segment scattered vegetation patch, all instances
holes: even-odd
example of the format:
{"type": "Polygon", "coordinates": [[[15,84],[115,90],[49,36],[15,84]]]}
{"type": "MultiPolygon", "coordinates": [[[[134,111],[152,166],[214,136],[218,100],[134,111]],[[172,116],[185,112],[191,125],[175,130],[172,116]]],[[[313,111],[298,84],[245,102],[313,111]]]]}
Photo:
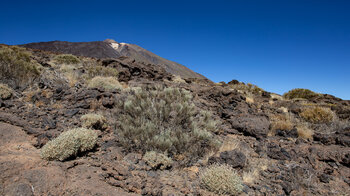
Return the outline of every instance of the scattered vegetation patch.
{"type": "Polygon", "coordinates": [[[147,151],[143,157],[143,160],[151,167],[154,169],[159,169],[163,170],[171,167],[172,163],[173,163],[172,159],[165,155],[161,153],[158,153],[154,151],[147,151]]]}
{"type": "Polygon", "coordinates": [[[116,77],[118,76],[118,72],[116,68],[102,66],[100,65],[94,65],[92,66],[88,66],[86,69],[87,73],[86,74],[86,78],[89,79],[99,76],[106,77],[116,77]]]}
{"type": "Polygon", "coordinates": [[[226,194],[231,195],[238,195],[241,191],[242,193],[243,187],[242,182],[239,176],[235,171],[233,168],[228,165],[224,165],[215,164],[211,165],[202,172],[200,176],[200,181],[202,186],[210,191],[220,195],[226,194]]]}
{"type": "Polygon", "coordinates": [[[281,130],[284,131],[288,131],[293,129],[293,124],[290,119],[290,116],[284,115],[278,114],[280,115],[274,115],[271,119],[271,131],[281,130]]]}
{"type": "Polygon", "coordinates": [[[236,80],[233,80],[227,84],[232,88],[243,92],[246,93],[260,94],[266,91],[256,85],[249,83],[246,84],[242,82],[240,82],[236,80]]]}
{"type": "Polygon", "coordinates": [[[78,59],[76,56],[69,54],[60,54],[62,55],[57,55],[54,59],[57,63],[62,64],[75,64],[80,63],[79,57],[78,59]]]}
{"type": "Polygon", "coordinates": [[[302,98],[303,99],[309,99],[319,96],[319,94],[312,91],[308,89],[296,88],[297,89],[293,89],[284,94],[283,97],[284,97],[288,99],[302,98]]]}
{"type": "Polygon", "coordinates": [[[41,150],[41,158],[48,160],[56,160],[63,161],[71,157],[73,157],[80,153],[93,149],[96,144],[97,140],[97,133],[93,130],[82,128],[72,129],[64,132],[56,138],[48,142],[41,150]]]}
{"type": "Polygon", "coordinates": [[[305,108],[299,115],[306,121],[308,122],[315,123],[329,123],[333,121],[334,117],[334,113],[329,108],[325,108],[316,106],[316,107],[305,108]]]}
{"type": "Polygon", "coordinates": [[[105,130],[108,126],[107,121],[105,117],[99,114],[97,114],[89,113],[84,115],[80,118],[82,122],[83,127],[90,129],[103,130],[105,130]]]}
{"type": "Polygon", "coordinates": [[[13,90],[5,84],[1,84],[0,82],[0,98],[4,100],[8,99],[12,96],[13,90]]]}
{"type": "Polygon", "coordinates": [[[122,86],[116,78],[112,77],[106,77],[99,76],[92,78],[88,84],[88,87],[91,88],[101,88],[107,90],[122,89],[122,86]]]}
{"type": "Polygon", "coordinates": [[[118,100],[119,109],[116,112],[122,111],[118,115],[118,127],[117,131],[120,141],[127,149],[146,152],[147,151],[155,151],[162,152],[172,157],[184,157],[182,161],[186,164],[198,159],[210,150],[215,150],[219,148],[220,142],[212,132],[216,132],[217,123],[212,117],[211,113],[202,111],[194,105],[191,93],[185,90],[177,88],[162,88],[158,87],[154,88],[150,87],[149,89],[137,87],[129,90],[125,98],[118,100]]]}
{"type": "Polygon", "coordinates": [[[15,46],[0,46],[0,81],[7,81],[8,84],[13,87],[17,87],[23,84],[30,82],[40,74],[39,64],[32,61],[30,57],[30,53],[23,48],[15,46]]]}
{"type": "Polygon", "coordinates": [[[311,140],[313,137],[314,131],[306,126],[304,125],[299,125],[298,127],[297,125],[297,129],[298,137],[300,138],[307,139],[311,140]]]}

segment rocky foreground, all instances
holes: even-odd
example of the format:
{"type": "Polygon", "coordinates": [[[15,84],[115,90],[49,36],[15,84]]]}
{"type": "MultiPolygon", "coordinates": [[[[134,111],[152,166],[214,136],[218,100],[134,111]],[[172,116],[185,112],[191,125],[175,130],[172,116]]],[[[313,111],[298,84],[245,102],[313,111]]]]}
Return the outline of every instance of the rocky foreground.
{"type": "MultiPolygon", "coordinates": [[[[350,102],[328,95],[317,95],[304,98],[289,98],[267,92],[253,85],[246,85],[237,81],[217,84],[205,79],[183,79],[166,72],[163,68],[150,64],[141,63],[127,57],[103,60],[84,57],[78,57],[78,62],[62,62],[57,58],[58,54],[36,50],[15,48],[10,50],[28,53],[28,57],[18,62],[14,59],[0,57],[0,71],[9,73],[1,76],[0,83],[5,84],[11,91],[10,95],[3,93],[0,100],[0,195],[217,195],[204,187],[200,177],[205,168],[213,164],[227,164],[235,170],[242,182],[242,189],[238,195],[350,195],[350,102]],[[119,108],[118,103],[125,98],[125,92],[133,87],[158,86],[185,89],[191,93],[195,106],[203,111],[209,111],[218,123],[215,132],[211,133],[212,137],[217,137],[222,144],[219,148],[184,164],[180,161],[186,159],[179,156],[171,156],[173,162],[168,165],[153,165],[144,160],[145,152],[141,149],[129,149],[122,144],[118,128],[118,117],[124,113],[119,108]],[[89,113],[102,114],[106,119],[106,126],[95,127],[98,136],[96,145],[93,149],[61,161],[42,159],[41,152],[43,146],[67,130],[84,126],[81,117],[89,113]],[[113,77],[113,70],[118,71],[115,75],[121,88],[113,89],[90,85],[93,77],[113,77]],[[320,118],[308,115],[309,108],[320,108],[328,112],[320,118]],[[11,62],[26,66],[26,72],[14,68],[11,62]],[[35,66],[35,70],[27,68],[31,65],[35,66]]],[[[1,49],[12,47],[3,45],[1,49]]],[[[16,53],[18,58],[24,58],[16,53]]]]}

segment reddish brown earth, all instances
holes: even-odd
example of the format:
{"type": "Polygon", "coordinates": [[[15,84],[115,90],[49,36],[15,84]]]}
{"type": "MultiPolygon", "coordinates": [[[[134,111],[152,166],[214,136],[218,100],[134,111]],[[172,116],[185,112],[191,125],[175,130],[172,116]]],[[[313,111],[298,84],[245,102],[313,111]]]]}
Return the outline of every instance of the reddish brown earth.
{"type": "Polygon", "coordinates": [[[65,130],[81,126],[80,117],[88,112],[103,112],[110,123],[116,119],[111,113],[115,106],[115,102],[122,94],[121,90],[109,91],[86,88],[84,83],[77,82],[72,88],[62,77],[50,61],[56,54],[31,49],[34,60],[44,66],[45,72],[27,86],[16,90],[16,95],[9,99],[0,101],[0,195],[215,195],[201,188],[198,175],[200,171],[209,164],[218,162],[231,165],[243,179],[244,189],[242,195],[350,195],[350,102],[326,95],[310,100],[287,100],[274,96],[267,92],[257,95],[252,95],[254,102],[246,102],[247,94],[237,91],[227,84],[217,84],[205,79],[186,79],[181,82],[175,82],[176,78],[161,67],[150,64],[140,63],[125,57],[108,60],[85,59],[97,64],[115,68],[119,71],[119,81],[127,86],[162,85],[188,89],[194,96],[195,103],[199,108],[213,112],[215,118],[221,122],[218,134],[224,144],[218,153],[211,154],[195,163],[184,167],[173,167],[167,170],[154,170],[142,160],[142,154],[137,152],[129,152],[122,148],[111,125],[105,132],[99,132],[98,144],[95,149],[74,159],[62,162],[56,161],[45,161],[40,158],[40,148],[48,141],[56,137],[65,130]],[[272,115],[283,114],[285,109],[299,121],[298,112],[309,103],[330,107],[338,119],[330,124],[324,125],[318,124],[312,125],[315,133],[311,139],[300,139],[295,129],[288,131],[279,131],[274,135],[269,135],[272,115]]]}

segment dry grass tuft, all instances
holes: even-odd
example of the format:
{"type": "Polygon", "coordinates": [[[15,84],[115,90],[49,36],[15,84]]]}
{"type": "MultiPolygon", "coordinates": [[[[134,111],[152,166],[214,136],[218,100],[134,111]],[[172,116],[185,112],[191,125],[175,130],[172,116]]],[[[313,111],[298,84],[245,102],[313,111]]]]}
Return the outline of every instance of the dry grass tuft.
{"type": "Polygon", "coordinates": [[[271,125],[270,130],[273,132],[277,130],[288,131],[293,129],[294,127],[293,123],[291,121],[291,117],[288,115],[283,115],[279,114],[277,115],[273,115],[271,118],[271,125]]]}
{"type": "Polygon", "coordinates": [[[228,165],[225,165],[213,164],[200,173],[200,181],[202,186],[210,191],[220,195],[228,194],[229,195],[237,195],[242,192],[243,188],[242,182],[239,176],[235,171],[233,168],[228,165]]]}
{"type": "Polygon", "coordinates": [[[57,55],[54,59],[57,63],[62,64],[76,64],[80,63],[79,57],[78,59],[76,56],[69,54],[60,54],[62,55],[57,55]]]}
{"type": "Polygon", "coordinates": [[[64,132],[56,138],[48,142],[41,150],[41,158],[48,160],[56,160],[63,161],[80,153],[93,149],[97,142],[97,133],[93,130],[82,128],[78,128],[76,129],[72,129],[64,132]]]}
{"type": "Polygon", "coordinates": [[[122,86],[116,78],[112,77],[106,77],[99,76],[92,78],[88,84],[88,87],[91,88],[101,88],[107,90],[111,90],[120,89],[124,88],[122,86]]]}
{"type": "Polygon", "coordinates": [[[316,106],[317,107],[306,108],[299,114],[300,116],[301,117],[308,122],[315,123],[331,123],[334,119],[335,114],[329,108],[325,108],[316,106]]]}
{"type": "Polygon", "coordinates": [[[313,137],[314,131],[306,126],[304,125],[298,125],[297,128],[298,137],[305,139],[307,139],[311,140],[313,137]]]}

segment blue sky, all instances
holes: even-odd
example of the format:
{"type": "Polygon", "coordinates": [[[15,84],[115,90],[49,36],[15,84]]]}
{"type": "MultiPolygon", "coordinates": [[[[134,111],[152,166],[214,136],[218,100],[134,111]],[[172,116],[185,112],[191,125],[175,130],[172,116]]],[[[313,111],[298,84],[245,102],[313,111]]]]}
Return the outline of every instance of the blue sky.
{"type": "Polygon", "coordinates": [[[192,1],[150,1],[106,1],[102,0],[96,1],[89,0],[81,1],[22,1],[11,0],[1,2],[0,23],[0,43],[11,44],[20,44],[32,42],[59,40],[68,41],[94,41],[112,38],[119,42],[134,43],[163,57],[180,63],[204,75],[215,82],[223,81],[227,82],[234,79],[255,84],[266,90],[281,94],[293,88],[308,88],[317,92],[332,94],[338,97],[350,100],[350,1],[331,0],[327,1],[323,0],[272,0],[192,1]]]}

